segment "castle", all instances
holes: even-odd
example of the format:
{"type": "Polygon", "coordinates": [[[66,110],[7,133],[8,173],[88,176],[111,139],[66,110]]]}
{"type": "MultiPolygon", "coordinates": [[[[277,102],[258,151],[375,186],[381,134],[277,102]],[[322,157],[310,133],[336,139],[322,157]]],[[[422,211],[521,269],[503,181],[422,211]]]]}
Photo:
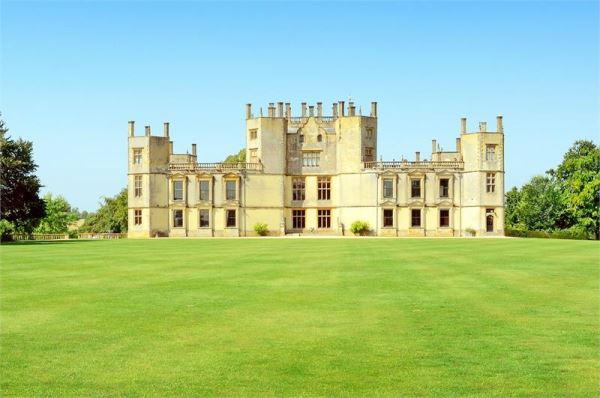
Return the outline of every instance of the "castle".
{"type": "Polygon", "coordinates": [[[133,120],[129,122],[128,155],[128,234],[130,238],[167,237],[255,236],[254,226],[258,223],[267,224],[270,235],[300,234],[305,235],[351,235],[350,226],[355,220],[367,221],[371,229],[370,234],[380,236],[502,236],[504,225],[504,141],[502,117],[498,115],[496,132],[488,132],[486,122],[480,122],[478,131],[468,133],[466,118],[461,119],[460,133],[454,151],[441,151],[433,139],[430,160],[421,160],[417,151],[414,160],[377,161],[377,103],[373,101],[369,117],[357,113],[353,101],[333,103],[332,116],[324,116],[320,101],[316,107],[301,103],[301,116],[292,116],[290,103],[269,104],[267,116],[253,116],[251,103],[246,106],[246,163],[198,163],[195,143],[191,148],[191,154],[174,154],[169,134],[169,123],[164,123],[163,136],[153,136],[148,125],[143,136],[135,136],[133,120]]]}

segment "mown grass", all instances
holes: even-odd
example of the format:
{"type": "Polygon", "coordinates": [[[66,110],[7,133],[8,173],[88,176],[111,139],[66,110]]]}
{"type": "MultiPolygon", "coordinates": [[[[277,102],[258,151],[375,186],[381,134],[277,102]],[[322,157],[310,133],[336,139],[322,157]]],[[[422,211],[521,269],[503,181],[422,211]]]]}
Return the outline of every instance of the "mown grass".
{"type": "Polygon", "coordinates": [[[597,396],[599,392],[599,244],[595,242],[501,239],[217,239],[203,240],[91,241],[2,245],[0,263],[0,396],[512,396],[597,396]]]}

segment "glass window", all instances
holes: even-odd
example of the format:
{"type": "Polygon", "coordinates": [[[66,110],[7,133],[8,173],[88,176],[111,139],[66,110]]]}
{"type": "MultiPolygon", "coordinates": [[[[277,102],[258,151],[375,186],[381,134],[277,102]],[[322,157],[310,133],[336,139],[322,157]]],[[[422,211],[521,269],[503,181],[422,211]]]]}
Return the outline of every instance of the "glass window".
{"type": "Polygon", "coordinates": [[[329,229],[331,226],[331,210],[329,209],[319,209],[318,212],[318,228],[325,229],[329,229]]]}
{"type": "Polygon", "coordinates": [[[383,183],[383,197],[386,198],[393,198],[394,196],[394,189],[393,191],[394,182],[392,178],[384,178],[383,183]]]}
{"type": "Polygon", "coordinates": [[[235,227],[236,225],[236,210],[227,210],[226,215],[227,217],[226,222],[226,226],[229,227],[235,227]]]}
{"type": "Polygon", "coordinates": [[[256,163],[258,162],[257,149],[253,149],[255,148],[249,150],[249,159],[250,163],[256,163]]]}
{"type": "Polygon", "coordinates": [[[304,152],[303,155],[303,167],[319,167],[320,159],[320,153],[318,152],[304,152]]]}
{"type": "Polygon", "coordinates": [[[134,196],[137,197],[141,197],[142,195],[142,176],[134,176],[134,196]]]}
{"type": "Polygon", "coordinates": [[[449,214],[449,210],[447,209],[443,209],[441,210],[440,211],[440,227],[449,227],[449,219],[450,221],[449,214]]]}
{"type": "Polygon", "coordinates": [[[303,210],[292,210],[292,225],[294,229],[304,229],[305,227],[305,210],[301,209],[303,210]]]}
{"type": "Polygon", "coordinates": [[[292,180],[292,200],[296,201],[305,200],[305,179],[302,177],[294,177],[292,180]]]}
{"type": "Polygon", "coordinates": [[[173,226],[177,228],[178,227],[183,227],[183,210],[174,210],[173,215],[173,226]]]}
{"type": "Polygon", "coordinates": [[[133,163],[136,164],[140,165],[142,162],[142,149],[140,148],[135,148],[137,149],[133,149],[133,163]]]}
{"type": "Polygon", "coordinates": [[[135,211],[134,209],[134,225],[141,225],[142,223],[142,210],[140,210],[136,209],[135,211]]]}
{"type": "Polygon", "coordinates": [[[393,209],[384,209],[383,212],[383,226],[386,227],[393,227],[394,223],[394,215],[393,217],[394,212],[393,209]]]}
{"type": "Polygon", "coordinates": [[[487,173],[486,176],[486,192],[489,193],[494,193],[495,191],[495,173],[487,173]]]}
{"type": "Polygon", "coordinates": [[[421,227],[421,210],[419,209],[412,209],[411,212],[411,226],[414,227],[421,227]]]}
{"type": "Polygon", "coordinates": [[[412,179],[411,182],[411,197],[413,198],[417,198],[421,197],[421,183],[420,179],[412,179]]]}
{"type": "Polygon", "coordinates": [[[199,225],[202,229],[203,228],[209,227],[210,223],[209,222],[209,210],[207,209],[200,209],[199,212],[199,225]]]}
{"type": "Polygon", "coordinates": [[[183,195],[183,181],[174,181],[173,184],[173,199],[176,200],[183,200],[184,196],[183,195]]]}
{"type": "Polygon", "coordinates": [[[495,155],[496,149],[496,145],[491,144],[487,144],[486,147],[486,161],[492,161],[496,159],[496,153],[495,155]]]}
{"type": "Polygon", "coordinates": [[[374,148],[372,147],[365,147],[364,151],[365,151],[364,157],[364,161],[367,162],[374,161],[374,148]]]}
{"type": "Polygon", "coordinates": [[[251,129],[250,132],[250,139],[252,140],[257,139],[257,129],[251,129]]]}
{"type": "Polygon", "coordinates": [[[318,185],[318,200],[330,200],[331,194],[331,181],[330,177],[318,177],[317,183],[318,185]]]}
{"type": "Polygon", "coordinates": [[[202,201],[208,201],[210,193],[209,182],[208,180],[201,180],[199,183],[199,199],[202,201]]]}
{"type": "Polygon", "coordinates": [[[228,180],[230,181],[226,181],[226,200],[235,200],[236,198],[236,188],[237,186],[236,181],[232,180],[228,180]]]}
{"type": "Polygon", "coordinates": [[[441,198],[447,198],[449,195],[449,179],[445,178],[444,179],[440,179],[440,191],[439,193],[441,198]]]}

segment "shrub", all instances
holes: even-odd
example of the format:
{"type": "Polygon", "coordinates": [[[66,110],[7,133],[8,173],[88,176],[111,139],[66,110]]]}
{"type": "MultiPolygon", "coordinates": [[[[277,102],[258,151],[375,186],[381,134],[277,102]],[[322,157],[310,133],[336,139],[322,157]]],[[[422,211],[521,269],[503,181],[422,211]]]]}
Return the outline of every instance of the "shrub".
{"type": "Polygon", "coordinates": [[[368,222],[366,221],[356,221],[352,223],[350,228],[351,232],[355,234],[356,235],[365,235],[370,231],[370,227],[368,222]]]}
{"type": "Polygon", "coordinates": [[[0,220],[0,240],[3,241],[8,241],[12,240],[12,234],[14,231],[14,225],[8,221],[6,220],[0,220]]]}
{"type": "Polygon", "coordinates": [[[468,235],[469,236],[476,236],[476,230],[475,230],[471,228],[466,228],[465,231],[468,235]]]}
{"type": "Polygon", "coordinates": [[[573,227],[569,229],[558,230],[552,231],[532,231],[524,229],[518,228],[505,228],[505,236],[528,238],[536,238],[559,239],[577,239],[584,240],[589,238],[587,231],[577,227],[573,227]]]}
{"type": "Polygon", "coordinates": [[[266,236],[268,233],[269,232],[268,225],[264,223],[259,223],[261,222],[254,224],[254,231],[260,236],[266,236]]]}

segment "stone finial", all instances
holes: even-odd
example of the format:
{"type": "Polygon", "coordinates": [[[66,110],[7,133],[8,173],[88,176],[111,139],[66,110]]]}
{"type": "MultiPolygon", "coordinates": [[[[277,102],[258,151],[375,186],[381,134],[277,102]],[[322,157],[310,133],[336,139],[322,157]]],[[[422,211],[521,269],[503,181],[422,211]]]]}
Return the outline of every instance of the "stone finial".
{"type": "Polygon", "coordinates": [[[135,121],[129,121],[128,124],[128,134],[130,137],[134,137],[135,121]]]}
{"type": "Polygon", "coordinates": [[[163,125],[163,133],[164,137],[169,137],[169,122],[164,122],[163,125]]]}

